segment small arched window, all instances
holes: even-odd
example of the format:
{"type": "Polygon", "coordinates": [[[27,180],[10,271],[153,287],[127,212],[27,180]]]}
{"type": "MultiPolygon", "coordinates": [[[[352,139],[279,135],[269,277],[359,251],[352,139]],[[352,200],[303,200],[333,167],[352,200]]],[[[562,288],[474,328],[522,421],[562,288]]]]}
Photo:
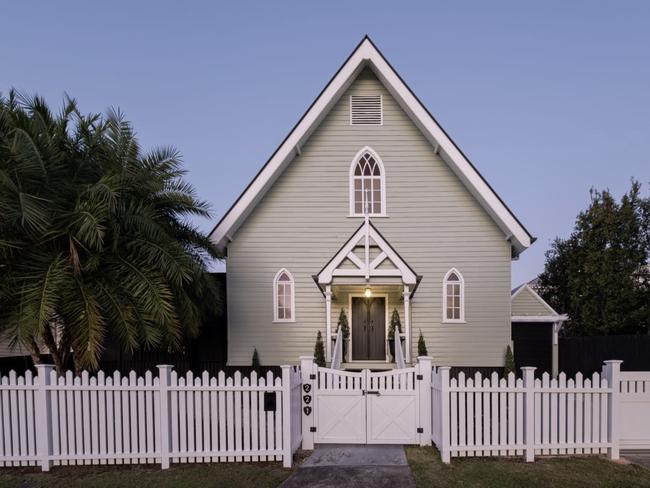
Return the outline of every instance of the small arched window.
{"type": "Polygon", "coordinates": [[[274,321],[279,322],[295,322],[295,300],[294,281],[293,277],[289,271],[285,269],[281,269],[275,276],[274,281],[274,321]]]}
{"type": "Polygon", "coordinates": [[[374,151],[367,146],[357,154],[352,162],[350,170],[350,214],[354,216],[363,216],[367,214],[377,216],[385,215],[385,175],[382,161],[374,151]]]}
{"type": "Polygon", "coordinates": [[[443,282],[443,322],[465,322],[464,309],[464,280],[459,271],[452,267],[445,276],[443,282]]]}

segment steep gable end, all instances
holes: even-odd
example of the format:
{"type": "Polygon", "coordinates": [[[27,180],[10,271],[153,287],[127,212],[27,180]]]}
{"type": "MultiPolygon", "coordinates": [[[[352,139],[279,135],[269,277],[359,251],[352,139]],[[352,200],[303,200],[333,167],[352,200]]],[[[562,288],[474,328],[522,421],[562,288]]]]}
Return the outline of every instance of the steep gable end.
{"type": "MultiPolygon", "coordinates": [[[[498,226],[512,246],[513,255],[517,255],[531,245],[534,239],[522,225],[416,97],[367,36],[361,42],[310,107],[284,141],[217,225],[211,233],[211,238],[221,250],[225,249],[239,227],[294,158],[301,153],[301,148],[337,102],[364,69],[370,69],[434,148],[436,153],[440,156],[498,226]]],[[[381,106],[369,98],[358,114],[357,122],[379,124],[382,119],[381,106]]],[[[349,118],[352,126],[354,120],[352,112],[349,118]]]]}
{"type": "Polygon", "coordinates": [[[558,315],[556,311],[547,303],[529,286],[526,284],[520,287],[512,294],[511,303],[512,316],[541,316],[558,315]]]}

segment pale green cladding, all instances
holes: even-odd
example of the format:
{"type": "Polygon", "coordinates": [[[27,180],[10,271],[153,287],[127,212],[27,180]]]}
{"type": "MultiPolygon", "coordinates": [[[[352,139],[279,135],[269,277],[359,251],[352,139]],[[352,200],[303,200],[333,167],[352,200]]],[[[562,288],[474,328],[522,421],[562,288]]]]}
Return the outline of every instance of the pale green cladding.
{"type": "MultiPolygon", "coordinates": [[[[361,218],[349,217],[349,171],[353,157],[364,146],[371,146],[383,160],[386,173],[386,217],[372,219],[375,226],[422,279],[412,301],[412,342],[414,358],[420,329],[436,364],[463,366],[502,366],[505,348],[510,340],[510,315],[511,249],[503,233],[454,174],[370,70],[365,69],[333,108],[296,157],[237,231],[228,247],[227,269],[229,365],[250,365],[254,347],[258,349],[262,364],[271,365],[297,362],[299,355],[312,354],[317,330],[325,334],[325,300],[312,278],[331,258],[362,222],[361,218]],[[445,274],[453,266],[463,274],[465,282],[466,323],[442,324],[442,281],[445,274]],[[295,278],[295,323],[273,323],[273,278],[280,268],[287,268],[295,278]],[[384,118],[382,126],[351,126],[349,122],[349,98],[351,94],[383,94],[384,118]]],[[[340,309],[333,306],[333,327],[340,309]]]]}
{"type": "Polygon", "coordinates": [[[544,304],[538,296],[527,287],[525,287],[512,298],[512,316],[542,316],[555,315],[555,312],[544,304]]]}

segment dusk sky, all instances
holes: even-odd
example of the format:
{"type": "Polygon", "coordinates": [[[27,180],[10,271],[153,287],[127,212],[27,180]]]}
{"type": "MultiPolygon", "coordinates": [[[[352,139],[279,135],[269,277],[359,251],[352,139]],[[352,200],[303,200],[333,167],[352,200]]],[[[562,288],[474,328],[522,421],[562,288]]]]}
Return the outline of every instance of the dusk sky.
{"type": "Polygon", "coordinates": [[[534,278],[543,268],[544,254],[553,238],[570,234],[577,213],[588,204],[590,187],[611,189],[617,197],[629,188],[631,177],[642,181],[645,196],[650,184],[650,1],[585,2],[534,2],[379,2],[375,1],[267,2],[52,2],[2,1],[0,36],[0,92],[13,88],[45,96],[52,106],[60,107],[65,92],[77,99],[83,112],[95,112],[118,106],[134,124],[143,146],[173,145],[182,152],[190,180],[202,198],[212,203],[214,220],[199,222],[202,228],[209,231],[261,167],[366,32],[408,84],[538,241],[513,266],[513,285],[534,278]]]}

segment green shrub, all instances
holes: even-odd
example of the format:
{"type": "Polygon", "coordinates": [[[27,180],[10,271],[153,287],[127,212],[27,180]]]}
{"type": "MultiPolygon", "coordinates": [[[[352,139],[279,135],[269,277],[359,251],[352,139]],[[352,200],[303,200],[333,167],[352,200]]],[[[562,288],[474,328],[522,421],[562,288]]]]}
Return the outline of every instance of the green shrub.
{"type": "Polygon", "coordinates": [[[339,316],[338,323],[338,327],[342,332],[342,338],[345,340],[349,339],[350,331],[347,317],[343,308],[342,308],[339,316]]]}
{"type": "Polygon", "coordinates": [[[257,372],[259,372],[261,368],[258,351],[255,347],[254,350],[252,357],[252,369],[257,372]]]}
{"type": "Polygon", "coordinates": [[[511,372],[516,373],[516,367],[513,352],[509,344],[506,349],[505,355],[504,372],[504,376],[506,376],[511,372]]]}
{"type": "Polygon", "coordinates": [[[427,348],[426,345],[425,340],[421,331],[422,330],[420,330],[418,342],[418,356],[427,356],[428,354],[427,348]]]}
{"type": "Polygon", "coordinates": [[[314,350],[314,354],[315,362],[318,366],[322,367],[326,366],[324,346],[322,335],[320,331],[318,331],[314,350]]]}
{"type": "Polygon", "coordinates": [[[396,307],[392,313],[389,327],[388,336],[389,340],[395,339],[395,331],[397,330],[398,333],[401,333],[401,322],[399,314],[396,307]]]}

